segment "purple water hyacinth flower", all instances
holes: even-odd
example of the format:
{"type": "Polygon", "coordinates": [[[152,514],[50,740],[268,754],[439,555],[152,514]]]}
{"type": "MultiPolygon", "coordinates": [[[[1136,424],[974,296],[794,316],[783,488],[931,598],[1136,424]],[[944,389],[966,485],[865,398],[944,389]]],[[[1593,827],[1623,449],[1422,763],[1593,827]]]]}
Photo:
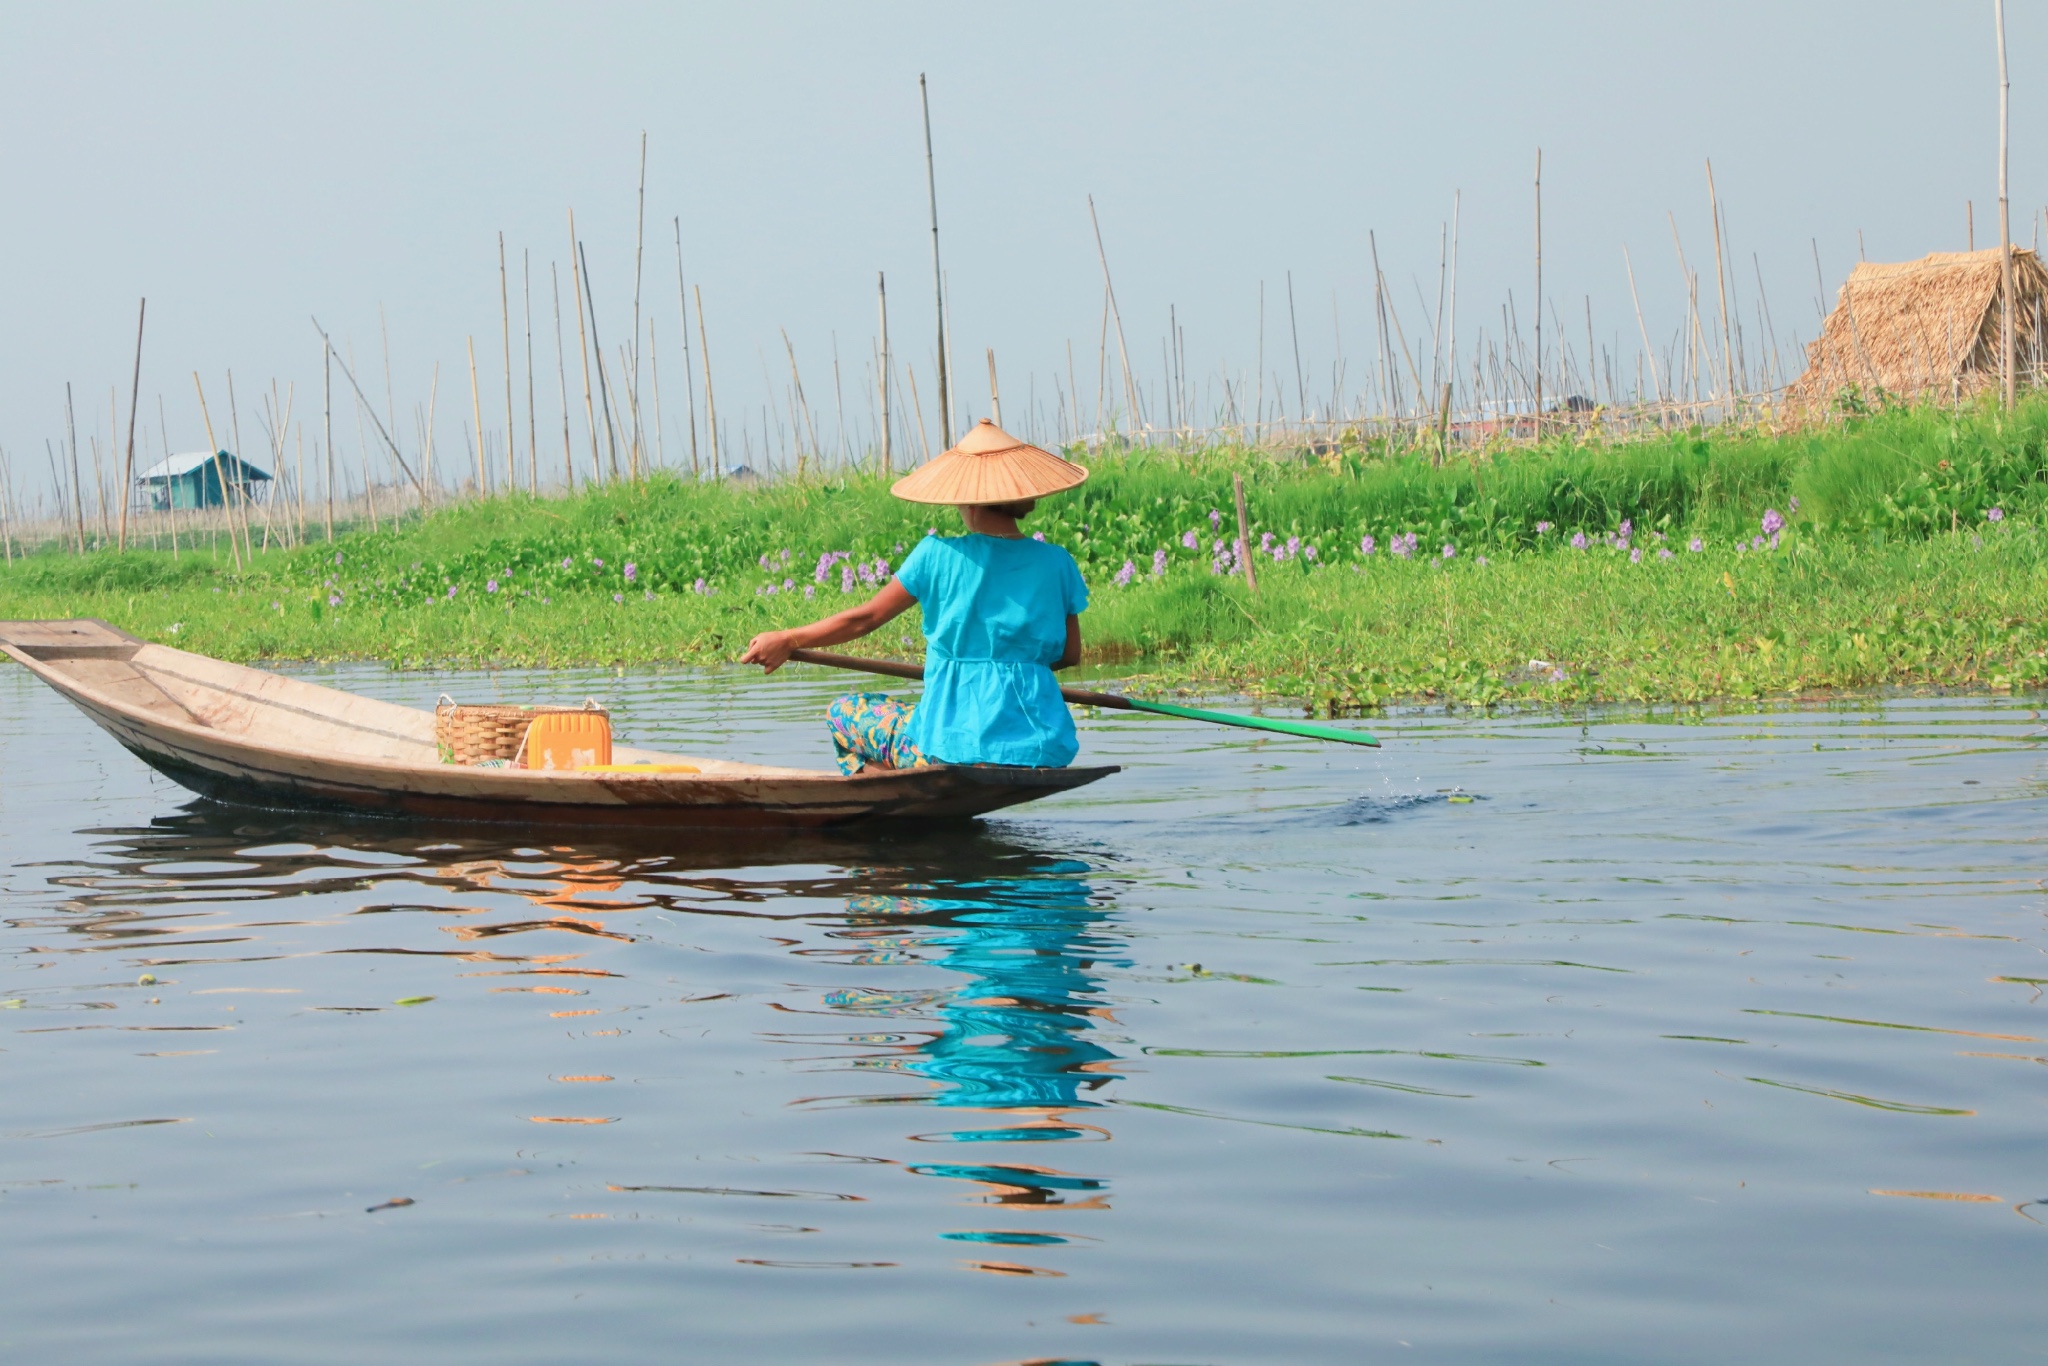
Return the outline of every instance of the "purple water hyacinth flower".
{"type": "Polygon", "coordinates": [[[1211,509],[1209,516],[1212,526],[1212,530],[1220,530],[1222,519],[1222,515],[1220,510],[1211,509]]]}
{"type": "Polygon", "coordinates": [[[901,554],[905,548],[902,543],[895,543],[892,553],[901,554]]]}
{"type": "Polygon", "coordinates": [[[853,591],[855,586],[855,570],[850,564],[842,564],[841,569],[841,593],[849,593],[853,591]]]}
{"type": "Polygon", "coordinates": [[[338,607],[342,604],[343,598],[337,593],[331,593],[328,599],[328,605],[331,607],[338,607]]]}
{"type": "Polygon", "coordinates": [[[623,594],[615,592],[612,596],[612,598],[615,604],[623,604],[623,594]]]}
{"type": "Polygon", "coordinates": [[[1047,539],[1043,532],[1034,532],[1032,539],[1042,543],[1047,539]]]}
{"type": "Polygon", "coordinates": [[[487,593],[494,594],[499,591],[499,583],[496,578],[487,579],[486,588],[487,593]]]}
{"type": "Polygon", "coordinates": [[[1545,534],[1553,529],[1553,524],[1547,521],[1538,521],[1535,527],[1535,531],[1540,535],[1545,534]]]}
{"type": "Polygon", "coordinates": [[[1485,566],[1489,564],[1488,557],[1482,554],[1475,557],[1475,563],[1480,566],[1485,566]]]}
{"type": "Polygon", "coordinates": [[[780,551],[779,558],[782,563],[786,564],[792,559],[792,551],[788,548],[784,548],[780,551]]]}
{"type": "Polygon", "coordinates": [[[1261,537],[1260,548],[1261,552],[1269,552],[1274,544],[1275,537],[1270,531],[1262,533],[1261,537]]]}
{"type": "Polygon", "coordinates": [[[625,583],[632,584],[637,580],[638,573],[637,564],[633,562],[627,562],[622,570],[625,583]]]}
{"type": "Polygon", "coordinates": [[[2002,508],[1994,506],[1986,512],[1986,518],[1991,522],[1996,523],[2004,520],[2005,514],[2002,508]]]}
{"type": "Polygon", "coordinates": [[[1690,552],[1697,553],[1701,552],[1705,549],[1703,539],[1696,537],[1689,542],[1688,549],[1690,552]]]}
{"type": "Polygon", "coordinates": [[[447,598],[451,600],[456,599],[458,592],[458,586],[452,584],[448,587],[447,594],[447,598]]]}
{"type": "Polygon", "coordinates": [[[599,558],[594,558],[593,561],[594,566],[600,569],[604,567],[604,561],[599,558]]]}
{"type": "MultiPolygon", "coordinates": [[[[807,600],[811,599],[815,596],[816,589],[816,585],[806,585],[804,588],[804,595],[807,600]]],[[[650,592],[649,597],[653,596],[650,592]]]]}
{"type": "Polygon", "coordinates": [[[1625,543],[1632,535],[1632,521],[1624,518],[1619,525],[1617,532],[1618,538],[1625,543]]]}
{"type": "Polygon", "coordinates": [[[1312,563],[1318,561],[1318,550],[1315,545],[1311,544],[1305,547],[1303,551],[1304,557],[1312,563]]]}
{"type": "Polygon", "coordinates": [[[567,570],[573,568],[573,561],[572,557],[564,557],[561,563],[561,568],[567,570]]]}
{"type": "Polygon", "coordinates": [[[691,591],[700,595],[709,595],[710,590],[705,579],[700,577],[695,580],[691,591]]]}
{"type": "Polygon", "coordinates": [[[1154,551],[1152,563],[1152,576],[1156,578],[1162,578],[1167,570],[1168,552],[1163,548],[1154,551]]]}
{"type": "Polygon", "coordinates": [[[786,578],[782,581],[781,589],[786,592],[793,591],[795,586],[793,580],[786,578]]]}
{"type": "Polygon", "coordinates": [[[1775,533],[1769,539],[1768,544],[1769,548],[1775,551],[1779,548],[1780,540],[1780,536],[1775,533]]]}
{"type": "Polygon", "coordinates": [[[335,552],[333,563],[338,566],[343,563],[343,554],[340,552],[335,552]]]}
{"type": "Polygon", "coordinates": [[[1676,555],[1667,548],[1659,548],[1657,553],[1659,559],[1666,560],[1674,559],[1676,555]]]}
{"type": "Polygon", "coordinates": [[[1788,506],[1789,510],[1792,514],[1797,514],[1800,506],[1799,500],[1796,495],[1790,497],[1788,506]]]}
{"type": "Polygon", "coordinates": [[[1750,548],[1747,542],[1737,541],[1734,547],[1737,554],[1742,554],[1747,552],[1750,548]]]}
{"type": "Polygon", "coordinates": [[[878,579],[887,579],[891,574],[891,566],[889,561],[878,556],[875,562],[875,567],[878,579]]]}
{"type": "Polygon", "coordinates": [[[1775,535],[1783,529],[1785,525],[1784,518],[1774,509],[1767,509],[1761,520],[1760,527],[1762,532],[1768,536],[1775,535]]]}
{"type": "Polygon", "coordinates": [[[758,558],[757,563],[758,567],[764,571],[770,569],[770,563],[769,558],[765,553],[758,558]]]}
{"type": "Polygon", "coordinates": [[[1765,544],[1765,539],[1760,535],[1752,538],[1750,542],[1750,548],[1753,550],[1761,550],[1765,544]]]}
{"type": "Polygon", "coordinates": [[[1121,588],[1128,587],[1135,575],[1136,571],[1134,564],[1127,559],[1122,567],[1114,577],[1114,581],[1117,587],[1121,588]]]}
{"type": "Polygon", "coordinates": [[[1581,551],[1588,549],[1589,541],[1583,532],[1576,532],[1572,537],[1570,541],[1571,548],[1581,551]]]}
{"type": "Polygon", "coordinates": [[[1632,563],[1640,563],[1642,559],[1642,551],[1640,547],[1636,547],[1631,550],[1630,557],[1632,563]]]}
{"type": "Polygon", "coordinates": [[[1375,538],[1368,534],[1362,537],[1359,546],[1361,555],[1369,557],[1376,553],[1377,545],[1375,538]]]}
{"type": "Polygon", "coordinates": [[[938,533],[936,527],[929,527],[927,534],[935,537],[938,533]]]}
{"type": "MultiPolygon", "coordinates": [[[[656,595],[652,589],[643,590],[644,600],[653,601],[656,595]]],[[[807,594],[808,597],[808,589],[807,594]]]]}
{"type": "Polygon", "coordinates": [[[1456,552],[1454,545],[1450,543],[1447,543],[1442,546],[1441,557],[1445,560],[1450,560],[1455,558],[1456,552]]]}
{"type": "Polygon", "coordinates": [[[1186,548],[1192,550],[1199,548],[1199,537],[1196,530],[1191,529],[1184,533],[1181,539],[1181,544],[1186,548]]]}
{"type": "Polygon", "coordinates": [[[1408,558],[1412,552],[1406,541],[1405,536],[1397,535],[1390,543],[1389,548],[1390,552],[1397,557],[1408,558]]]}

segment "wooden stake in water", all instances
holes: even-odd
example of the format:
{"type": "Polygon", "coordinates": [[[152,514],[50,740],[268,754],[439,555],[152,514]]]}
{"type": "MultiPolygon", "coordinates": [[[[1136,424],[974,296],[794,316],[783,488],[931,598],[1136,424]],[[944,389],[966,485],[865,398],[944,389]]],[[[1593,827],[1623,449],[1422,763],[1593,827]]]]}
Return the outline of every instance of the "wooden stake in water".
{"type": "Polygon", "coordinates": [[[75,427],[75,417],[71,382],[66,382],[66,397],[67,442],[71,471],[72,499],[76,536],[76,552],[81,555],[85,554],[85,534],[81,485],[75,427]]]}
{"type": "Polygon", "coordinates": [[[1233,489],[1237,524],[1239,532],[1239,550],[1249,592],[1255,595],[1257,591],[1254,548],[1249,540],[1249,525],[1242,473],[1233,472],[1233,489]]]}
{"type": "Polygon", "coordinates": [[[1112,279],[1097,215],[1091,194],[1088,198],[1091,223],[1098,248],[1098,256],[1104,278],[1108,316],[1114,320],[1118,341],[1128,419],[1135,431],[1140,423],[1140,410],[1135,382],[1132,376],[1126,339],[1114,293],[1112,279]]]}
{"type": "Polygon", "coordinates": [[[139,377],[144,323],[146,316],[146,297],[139,304],[136,353],[131,392],[131,405],[120,511],[120,529],[117,550],[125,552],[129,505],[134,485],[134,445],[137,405],[139,401],[139,377]]]}
{"type": "Polygon", "coordinates": [[[1002,422],[996,364],[993,348],[987,348],[987,361],[992,412],[992,419],[997,426],[1001,426],[1002,422]]]}
{"type": "Polygon", "coordinates": [[[617,431],[613,410],[609,400],[609,387],[594,308],[594,290],[584,250],[579,240],[576,247],[584,285],[584,305],[589,315],[591,348],[596,360],[598,375],[598,391],[607,442],[610,475],[615,480],[620,477],[617,431]]]}
{"type": "Polygon", "coordinates": [[[574,229],[573,210],[569,210],[571,245],[573,300],[576,306],[579,337],[579,355],[582,367],[584,399],[589,436],[593,483],[602,483],[603,472],[598,453],[596,419],[589,367],[589,342],[584,323],[583,300],[587,283],[582,275],[581,256],[574,229]]]}
{"type": "Polygon", "coordinates": [[[525,334],[526,385],[529,411],[529,464],[530,492],[538,497],[537,418],[534,387],[531,307],[530,250],[522,248],[523,303],[525,334]]]}

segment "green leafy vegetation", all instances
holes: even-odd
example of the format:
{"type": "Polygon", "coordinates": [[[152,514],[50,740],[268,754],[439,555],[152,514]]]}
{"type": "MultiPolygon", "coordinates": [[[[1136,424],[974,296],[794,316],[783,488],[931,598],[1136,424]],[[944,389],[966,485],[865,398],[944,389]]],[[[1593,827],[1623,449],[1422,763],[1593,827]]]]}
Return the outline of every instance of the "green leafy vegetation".
{"type": "MultiPolygon", "coordinates": [[[[1131,451],[1097,457],[1087,486],[1046,502],[1026,527],[1075,552],[1095,596],[1084,625],[1094,659],[1137,669],[1150,687],[1226,687],[1342,713],[1415,697],[1484,704],[1508,699],[1683,701],[1895,685],[2024,688],[2047,684],[2048,400],[2007,415],[1990,409],[1889,411],[1810,431],[1694,431],[1613,446],[1561,437],[1535,448],[1400,454],[1346,446],[1320,453],[1131,451]],[[1245,582],[1235,544],[1231,474],[1245,474],[1252,513],[1256,593],[1245,582]]],[[[957,531],[954,513],[894,501],[881,477],[858,475],[763,484],[695,484],[665,476],[550,500],[520,496],[451,505],[401,525],[259,554],[238,574],[224,546],[70,556],[50,549],[0,568],[0,616],[99,616],[149,638],[228,658],[374,658],[394,663],[726,662],[756,631],[812,619],[872,591],[928,530],[957,531]]],[[[905,656],[919,649],[914,613],[862,648],[905,656]]]]}

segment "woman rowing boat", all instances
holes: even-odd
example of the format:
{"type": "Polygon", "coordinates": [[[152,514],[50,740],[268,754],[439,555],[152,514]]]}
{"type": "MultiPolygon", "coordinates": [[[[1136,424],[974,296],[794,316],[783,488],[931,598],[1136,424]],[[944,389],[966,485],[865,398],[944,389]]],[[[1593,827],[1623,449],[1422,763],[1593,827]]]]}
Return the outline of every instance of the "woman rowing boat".
{"type": "Polygon", "coordinates": [[[803,627],[755,635],[742,659],[773,673],[796,649],[840,644],[870,634],[913,606],[921,606],[927,650],[924,694],[916,703],[879,693],[854,693],[834,700],[826,719],[842,772],[948,764],[1066,767],[1078,753],[1077,733],[1052,672],[1080,662],[1079,614],[1087,607],[1087,590],[1073,558],[1065,549],[1025,535],[1018,526],[1042,497],[1080,485],[1089,471],[981,421],[959,444],[892,485],[892,494],[909,502],[956,505],[969,533],[958,537],[929,536],[920,542],[884,587],[866,602],[803,627]]]}

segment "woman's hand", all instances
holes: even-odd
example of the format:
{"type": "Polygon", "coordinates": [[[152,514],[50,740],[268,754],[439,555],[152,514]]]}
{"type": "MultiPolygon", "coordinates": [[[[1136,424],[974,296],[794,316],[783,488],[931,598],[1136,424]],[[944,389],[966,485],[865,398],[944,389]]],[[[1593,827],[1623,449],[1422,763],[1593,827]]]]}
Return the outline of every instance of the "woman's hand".
{"type": "Polygon", "coordinates": [[[916,600],[893,578],[868,601],[816,622],[790,630],[762,632],[753,638],[741,662],[759,664],[770,674],[788,661],[793,650],[840,644],[869,634],[916,604],[916,600]]]}
{"type": "Polygon", "coordinates": [[[772,673],[787,662],[792,652],[798,645],[793,631],[769,631],[755,635],[740,662],[761,665],[767,673],[772,673]]]}

